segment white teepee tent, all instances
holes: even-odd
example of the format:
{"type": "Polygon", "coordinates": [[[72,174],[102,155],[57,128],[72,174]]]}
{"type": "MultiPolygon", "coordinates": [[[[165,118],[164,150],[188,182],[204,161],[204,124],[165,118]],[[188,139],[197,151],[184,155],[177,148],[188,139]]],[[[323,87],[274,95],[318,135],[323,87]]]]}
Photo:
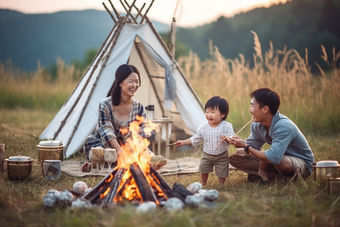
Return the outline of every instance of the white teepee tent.
{"type": "Polygon", "coordinates": [[[170,52],[146,15],[152,4],[151,3],[144,16],[135,4],[136,0],[130,5],[125,1],[126,16],[119,15],[111,2],[116,18],[110,13],[115,24],[90,66],[71,95],[54,118],[39,137],[43,139],[50,139],[62,141],[65,146],[64,156],[69,157],[81,148],[87,136],[92,132],[96,125],[98,116],[98,106],[101,99],[105,98],[114,80],[116,69],[122,64],[134,64],[140,71],[142,84],[134,98],[144,105],[155,105],[155,118],[172,117],[173,121],[173,131],[179,134],[183,133],[190,135],[194,133],[200,124],[204,122],[205,118],[202,104],[178,66],[173,60],[170,52]],[[133,14],[133,10],[138,12],[133,14]]]}

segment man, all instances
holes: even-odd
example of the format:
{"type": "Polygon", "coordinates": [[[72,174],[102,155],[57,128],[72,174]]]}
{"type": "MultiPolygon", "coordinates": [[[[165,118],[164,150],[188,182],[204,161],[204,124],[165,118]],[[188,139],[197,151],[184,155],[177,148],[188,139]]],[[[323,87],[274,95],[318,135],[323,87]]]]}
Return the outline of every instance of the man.
{"type": "Polygon", "coordinates": [[[248,181],[260,181],[264,183],[272,181],[280,175],[286,178],[292,178],[299,175],[305,179],[311,175],[312,171],[312,167],[314,160],[314,155],[306,139],[299,129],[290,119],[283,115],[278,111],[280,103],[280,98],[278,93],[267,88],[261,88],[254,91],[250,94],[252,98],[249,111],[252,116],[253,121],[251,125],[251,131],[250,135],[245,141],[237,136],[229,138],[229,142],[238,148],[236,153],[230,157],[230,164],[236,168],[248,173],[248,181]],[[261,147],[267,142],[270,146],[269,150],[261,151],[261,147]]]}

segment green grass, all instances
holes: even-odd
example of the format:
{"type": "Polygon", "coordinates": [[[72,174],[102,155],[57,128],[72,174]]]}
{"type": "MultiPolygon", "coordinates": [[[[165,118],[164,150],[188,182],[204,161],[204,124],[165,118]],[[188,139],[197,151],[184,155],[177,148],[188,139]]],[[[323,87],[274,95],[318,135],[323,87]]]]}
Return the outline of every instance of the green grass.
{"type": "MultiPolygon", "coordinates": [[[[161,208],[154,213],[140,215],[135,212],[133,206],[128,204],[124,207],[108,208],[102,208],[96,207],[89,210],[73,210],[68,207],[64,208],[47,209],[43,207],[42,198],[49,189],[72,189],[74,183],[80,180],[86,182],[89,187],[93,187],[101,181],[103,177],[92,177],[76,178],[62,173],[60,180],[45,180],[41,173],[40,163],[35,162],[31,176],[27,180],[20,182],[8,180],[6,171],[0,178],[0,226],[123,226],[164,226],[168,227],[175,226],[291,226],[340,226],[340,196],[329,196],[325,187],[314,181],[312,177],[304,181],[297,181],[292,183],[281,181],[271,185],[260,185],[247,182],[245,173],[237,170],[232,170],[224,186],[218,185],[218,178],[211,173],[206,189],[215,189],[219,191],[219,199],[215,202],[216,206],[208,208],[191,209],[187,208],[178,212],[168,212],[161,208]]],[[[38,152],[36,146],[39,142],[38,136],[54,116],[56,112],[50,111],[18,109],[12,110],[0,109],[0,143],[5,143],[5,158],[18,154],[29,156],[37,160],[38,152]]],[[[339,147],[340,143],[340,134],[335,134],[331,136],[316,135],[308,134],[307,137],[314,152],[317,161],[327,159],[340,161],[339,147]]],[[[200,181],[200,175],[196,173],[165,176],[163,177],[171,187],[175,181],[187,186],[191,183],[200,181]]],[[[200,156],[199,150],[191,150],[187,152],[177,152],[177,156],[200,156]]],[[[85,159],[82,154],[78,154],[77,159],[85,159]]],[[[248,132],[243,132],[242,136],[246,136],[248,132]]]]}

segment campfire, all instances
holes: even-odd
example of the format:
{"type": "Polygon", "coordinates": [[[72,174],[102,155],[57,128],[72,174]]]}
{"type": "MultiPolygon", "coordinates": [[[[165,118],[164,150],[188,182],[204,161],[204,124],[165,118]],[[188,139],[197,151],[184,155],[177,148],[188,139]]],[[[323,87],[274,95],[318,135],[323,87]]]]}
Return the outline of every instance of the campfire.
{"type": "MultiPolygon", "coordinates": [[[[126,202],[137,204],[140,208],[143,205],[154,205],[150,207],[146,206],[140,210],[147,211],[153,207],[160,206],[164,206],[168,210],[175,209],[180,209],[186,206],[191,207],[198,207],[207,202],[210,204],[218,197],[218,191],[214,190],[204,190],[199,182],[192,183],[186,188],[179,183],[175,182],[171,188],[156,170],[150,164],[151,157],[148,151],[149,140],[141,137],[139,133],[141,124],[144,118],[138,118],[135,122],[131,123],[129,129],[123,129],[122,133],[131,133],[131,138],[127,139],[126,143],[123,147],[124,152],[120,154],[117,160],[117,166],[98,184],[89,190],[85,182],[76,182],[73,187],[73,190],[64,190],[60,192],[56,190],[49,190],[45,195],[43,200],[44,206],[50,208],[56,205],[71,205],[73,207],[89,208],[95,206],[109,206],[123,204],[126,202]]],[[[155,129],[158,125],[149,122],[144,129],[147,133],[155,129]]]]}
{"type": "MultiPolygon", "coordinates": [[[[94,204],[98,204],[105,205],[121,203],[128,201],[140,203],[151,201],[158,205],[172,197],[176,197],[184,202],[186,196],[193,194],[183,186],[175,182],[173,189],[169,186],[161,176],[150,164],[151,157],[148,150],[149,141],[145,138],[141,137],[139,132],[141,123],[143,122],[143,118],[139,117],[136,121],[131,123],[129,127],[121,130],[122,134],[131,133],[131,138],[127,139],[126,144],[122,146],[125,152],[119,154],[117,165],[111,173],[109,174],[98,184],[90,191],[82,196],[82,198],[87,200],[94,204]]],[[[146,133],[150,133],[152,130],[156,129],[157,125],[149,122],[144,129],[146,133]]]]}

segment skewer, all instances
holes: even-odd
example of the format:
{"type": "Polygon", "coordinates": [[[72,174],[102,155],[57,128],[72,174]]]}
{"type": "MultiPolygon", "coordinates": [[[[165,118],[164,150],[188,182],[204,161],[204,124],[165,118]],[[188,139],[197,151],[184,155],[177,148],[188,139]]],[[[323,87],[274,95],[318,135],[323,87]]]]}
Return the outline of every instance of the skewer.
{"type": "Polygon", "coordinates": [[[236,135],[242,131],[245,127],[253,121],[253,119],[252,119],[244,125],[240,130],[235,133],[235,135],[236,135]]]}
{"type": "Polygon", "coordinates": [[[164,148],[167,147],[174,145],[176,145],[176,142],[168,145],[165,145],[164,148]]]}
{"type": "MultiPolygon", "coordinates": [[[[252,119],[244,125],[241,129],[237,131],[234,135],[235,136],[239,133],[248,125],[254,120],[252,119]]],[[[220,146],[223,141],[221,139],[220,143],[213,149],[215,150],[220,146]]]]}

